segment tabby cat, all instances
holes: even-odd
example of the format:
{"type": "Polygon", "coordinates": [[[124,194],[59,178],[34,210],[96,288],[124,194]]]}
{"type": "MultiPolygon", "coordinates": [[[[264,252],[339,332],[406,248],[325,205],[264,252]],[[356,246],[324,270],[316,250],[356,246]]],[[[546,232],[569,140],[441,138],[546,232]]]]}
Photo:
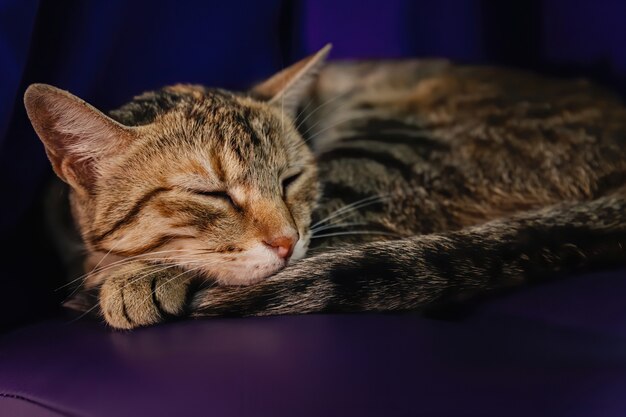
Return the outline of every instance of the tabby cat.
{"type": "Polygon", "coordinates": [[[626,109],[617,97],[582,80],[557,80],[512,70],[459,66],[436,60],[345,62],[324,64],[328,46],[242,94],[194,85],[177,85],[142,94],[107,116],[69,93],[47,85],[32,84],[25,93],[26,110],[57,175],[70,187],[71,212],[83,243],[85,275],[68,305],[81,311],[99,311],[111,327],[124,329],[153,324],[175,316],[258,315],[322,312],[416,310],[551,277],[559,272],[626,264],[626,109]]]}

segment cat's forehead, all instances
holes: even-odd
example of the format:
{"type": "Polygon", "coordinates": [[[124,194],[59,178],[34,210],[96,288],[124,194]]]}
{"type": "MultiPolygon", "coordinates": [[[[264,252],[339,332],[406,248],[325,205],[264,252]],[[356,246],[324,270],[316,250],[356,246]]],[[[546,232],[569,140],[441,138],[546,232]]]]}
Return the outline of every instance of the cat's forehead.
{"type": "Polygon", "coordinates": [[[255,117],[271,117],[270,112],[259,112],[259,106],[253,106],[254,101],[243,94],[215,88],[210,88],[199,85],[179,84],[152,91],[146,92],[133,98],[133,100],[110,113],[112,117],[121,123],[130,126],[141,126],[156,122],[163,116],[174,113],[195,122],[204,122],[208,119],[213,123],[220,121],[220,116],[231,116],[230,120],[224,120],[234,123],[242,121],[240,117],[250,118],[255,117]]]}
{"type": "Polygon", "coordinates": [[[251,152],[250,148],[257,148],[261,151],[276,147],[277,142],[282,142],[280,136],[284,136],[284,125],[279,114],[269,106],[243,94],[196,85],[175,85],[142,94],[120,108],[111,112],[111,116],[121,123],[130,126],[138,126],[151,125],[154,140],[174,141],[183,146],[209,142],[213,146],[226,147],[241,155],[242,159],[249,158],[251,152]]]}
{"type": "Polygon", "coordinates": [[[178,85],[143,94],[111,114],[122,123],[137,126],[150,125],[146,139],[141,147],[135,149],[138,158],[146,152],[159,160],[164,158],[170,161],[184,161],[184,164],[172,164],[171,169],[182,173],[199,172],[195,167],[211,165],[207,172],[217,173],[217,177],[243,178],[247,181],[263,182],[285,171],[293,160],[299,159],[304,150],[298,145],[300,138],[295,132],[288,129],[281,119],[279,114],[269,106],[242,94],[192,85],[178,85]]]}

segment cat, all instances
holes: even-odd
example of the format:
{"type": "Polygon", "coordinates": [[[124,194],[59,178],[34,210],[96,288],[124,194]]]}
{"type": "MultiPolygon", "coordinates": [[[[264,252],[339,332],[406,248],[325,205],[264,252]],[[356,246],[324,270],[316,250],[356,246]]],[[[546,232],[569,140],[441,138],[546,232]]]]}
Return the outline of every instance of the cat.
{"type": "Polygon", "coordinates": [[[516,70],[455,65],[444,60],[325,62],[328,46],[243,93],[192,85],[176,85],[145,93],[106,115],[69,93],[43,84],[30,85],[25,94],[26,111],[58,177],[69,185],[71,212],[87,255],[79,288],[67,305],[80,311],[99,311],[110,326],[122,330],[154,324],[175,317],[236,316],[335,312],[421,310],[444,303],[458,301],[584,269],[626,264],[626,109],[618,97],[586,81],[553,79],[516,70]]]}

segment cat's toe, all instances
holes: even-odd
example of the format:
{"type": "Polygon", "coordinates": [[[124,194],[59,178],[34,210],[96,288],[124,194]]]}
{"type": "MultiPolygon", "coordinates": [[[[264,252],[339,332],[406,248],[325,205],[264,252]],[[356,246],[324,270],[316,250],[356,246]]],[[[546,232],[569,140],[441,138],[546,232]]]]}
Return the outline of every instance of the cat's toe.
{"type": "Polygon", "coordinates": [[[173,316],[179,316],[184,313],[187,300],[187,294],[189,286],[189,280],[185,279],[170,279],[167,277],[157,277],[152,279],[151,284],[151,291],[152,303],[156,308],[162,317],[173,316]]]}
{"type": "Polygon", "coordinates": [[[161,319],[155,306],[153,306],[148,292],[148,288],[130,280],[119,277],[114,277],[105,281],[102,286],[100,292],[100,307],[105,320],[110,326],[119,329],[130,329],[138,327],[157,323],[161,319]]]}
{"type": "Polygon", "coordinates": [[[152,325],[163,321],[170,317],[177,316],[183,313],[187,295],[187,282],[173,279],[169,277],[157,275],[155,276],[138,278],[114,277],[105,281],[100,290],[100,305],[102,313],[107,323],[111,326],[118,329],[130,329],[138,327],[152,325]]]}

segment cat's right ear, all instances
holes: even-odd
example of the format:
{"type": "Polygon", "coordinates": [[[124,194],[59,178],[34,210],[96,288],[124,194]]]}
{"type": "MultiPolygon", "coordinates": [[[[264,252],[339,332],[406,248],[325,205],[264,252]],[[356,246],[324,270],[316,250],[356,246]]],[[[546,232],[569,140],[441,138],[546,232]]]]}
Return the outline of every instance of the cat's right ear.
{"type": "Polygon", "coordinates": [[[129,143],[136,135],[135,129],[118,123],[79,98],[67,92],[46,84],[31,84],[25,92],[24,101],[28,116],[36,132],[43,143],[55,173],[78,192],[89,192],[94,186],[100,171],[102,161],[120,150],[120,148],[129,143]]]}
{"type": "Polygon", "coordinates": [[[269,103],[281,108],[282,111],[294,117],[297,107],[302,101],[324,63],[332,47],[332,44],[328,44],[314,54],[307,57],[281,71],[252,89],[252,92],[258,97],[269,103]]]}

